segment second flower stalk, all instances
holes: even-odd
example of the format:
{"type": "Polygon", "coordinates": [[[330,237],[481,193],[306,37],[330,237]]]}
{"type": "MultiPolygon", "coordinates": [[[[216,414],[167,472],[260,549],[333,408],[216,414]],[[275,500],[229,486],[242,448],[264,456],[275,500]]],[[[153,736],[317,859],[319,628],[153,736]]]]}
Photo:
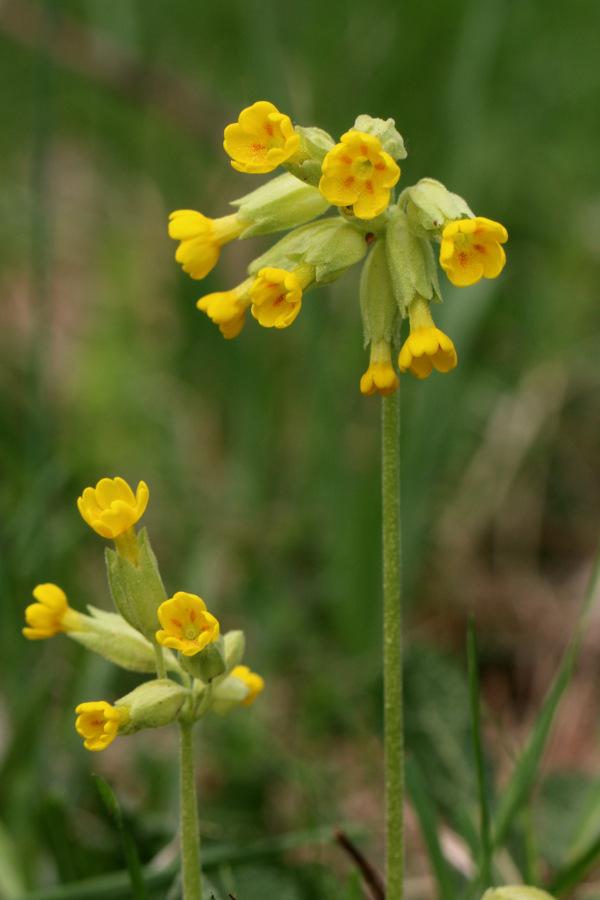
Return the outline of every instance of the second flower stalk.
{"type": "Polygon", "coordinates": [[[33,592],[36,602],[26,607],[24,636],[31,640],[49,639],[60,632],[125,669],[157,675],[111,704],[104,700],[84,701],[76,707],[76,729],[83,738],[86,750],[103,751],[117,736],[178,722],[181,736],[181,842],[182,878],[185,900],[201,900],[202,889],[192,733],[193,724],[211,711],[222,716],[237,706],[249,706],[264,688],[263,679],[241,663],[245,646],[244,633],[236,630],[222,635],[219,622],[198,595],[180,591],[168,599],[145,528],[136,534],[134,527],[146,509],[150,491],[141,481],[135,494],[122,478],[104,479],[84,491],[77,504],[82,517],[99,535],[114,542],[115,550],[105,550],[109,583],[117,614],[89,607],[90,616],[72,609],[63,590],[52,583],[38,585],[33,592]]]}

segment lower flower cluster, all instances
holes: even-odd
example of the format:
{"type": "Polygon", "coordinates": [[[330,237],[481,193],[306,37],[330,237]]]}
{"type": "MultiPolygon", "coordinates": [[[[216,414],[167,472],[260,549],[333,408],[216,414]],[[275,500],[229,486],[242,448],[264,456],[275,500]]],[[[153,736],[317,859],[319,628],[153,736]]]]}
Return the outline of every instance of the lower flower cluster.
{"type": "Polygon", "coordinates": [[[50,638],[60,632],[125,669],[154,674],[154,678],[144,682],[112,705],[104,700],[83,702],[77,706],[76,728],[88,750],[97,751],[106,748],[117,735],[167,725],[178,719],[194,722],[210,711],[222,716],[235,707],[251,705],[264,687],[264,680],[241,663],[245,644],[243,631],[230,631],[222,636],[219,622],[198,595],[180,591],[167,599],[145,529],[136,534],[133,527],[145,510],[149,494],[148,489],[142,481],[135,495],[125,480],[104,478],[93,488],[87,488],[77,502],[82,517],[100,535],[113,541],[116,549],[106,551],[110,588],[117,612],[106,612],[88,606],[89,615],[72,609],[63,590],[52,583],[39,584],[33,592],[36,602],[26,607],[23,633],[30,641],[50,638]]]}
{"type": "Polygon", "coordinates": [[[393,348],[398,345],[397,370],[424,379],[434,370],[445,373],[457,366],[457,354],[450,338],[436,328],[429,305],[442,301],[432,244],[440,244],[439,264],[453,285],[462,288],[499,275],[506,261],[503,245],[509,237],[503,225],[472,213],[466,202],[434,179],[424,178],[395,198],[394,189],[401,175],[397,161],[407,155],[392,118],[385,121],[362,114],[338,142],[320,128],[296,126],[269,101],[259,101],[241,112],[238,122],[226,127],[223,146],[237,172],[269,173],[281,164],[287,172],[232,203],[237,212],[212,221],[197,211],[179,210],[170,215],[169,235],[180,242],[175,258],[192,278],[203,279],[217,263],[222,246],[233,239],[285,231],[289,233],[248,267],[248,277],[234,288],[202,297],[197,304],[229,339],[238,335],[244,326],[246,310],[264,327],[281,329],[291,325],[300,312],[304,293],[338,279],[348,268],[364,260],[360,292],[365,346],[370,345],[370,364],[359,385],[363,395],[394,393],[399,384],[393,360],[393,348]],[[407,317],[411,326],[408,339],[401,341],[401,325],[407,317]],[[333,206],[334,215],[322,217],[333,206]]]}

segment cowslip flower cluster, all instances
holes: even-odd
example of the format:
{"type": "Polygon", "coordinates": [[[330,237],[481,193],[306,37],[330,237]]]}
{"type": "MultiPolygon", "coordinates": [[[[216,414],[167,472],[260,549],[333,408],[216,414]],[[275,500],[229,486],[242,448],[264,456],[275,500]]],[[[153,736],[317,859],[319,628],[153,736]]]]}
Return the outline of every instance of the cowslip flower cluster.
{"type": "Polygon", "coordinates": [[[295,125],[270,102],[260,100],[241,112],[238,121],[225,127],[224,148],[237,172],[268,173],[281,166],[288,171],[232,204],[238,211],[214,221],[195,211],[180,210],[170,214],[169,235],[180,242],[175,258],[193,278],[203,279],[217,263],[222,246],[230,240],[284,231],[289,233],[248,267],[248,277],[235,287],[201,297],[197,304],[229,339],[237,336],[244,326],[247,308],[262,327],[282,329],[291,325],[301,311],[304,293],[338,279],[348,268],[365,260],[359,284],[365,347],[370,346],[370,363],[359,384],[363,395],[394,393],[399,385],[398,373],[409,372],[420,380],[429,376],[433,369],[446,374],[458,364],[453,341],[435,326],[430,306],[442,300],[432,243],[440,245],[438,262],[452,284],[462,288],[499,275],[506,261],[503,245],[509,237],[503,225],[473,213],[464,200],[435,179],[425,178],[394,196],[401,173],[398,161],[406,157],[405,146],[392,118],[385,121],[362,114],[338,142],[320,128],[295,125]],[[402,343],[400,330],[405,319],[409,320],[409,335],[402,343]],[[395,367],[394,347],[399,350],[395,367]]]}
{"type": "Polygon", "coordinates": [[[72,639],[123,668],[155,675],[112,704],[104,700],[86,701],[77,706],[76,730],[84,739],[84,748],[94,751],[105,749],[117,736],[170,724],[178,719],[193,723],[210,711],[223,715],[236,706],[250,706],[264,687],[264,680],[241,663],[245,644],[243,631],[230,631],[222,636],[219,622],[200,597],[180,590],[168,599],[145,528],[136,534],[134,526],[145,511],[149,496],[147,485],[141,481],[135,494],[122,478],[104,478],[93,488],[86,488],[78,501],[78,508],[85,522],[100,535],[113,541],[116,550],[106,549],[106,557],[109,585],[116,612],[103,611],[88,605],[89,615],[75,610],[69,605],[65,592],[53,583],[40,584],[32,591],[36,602],[26,607],[23,635],[30,640],[46,639],[62,632],[72,639]]]}

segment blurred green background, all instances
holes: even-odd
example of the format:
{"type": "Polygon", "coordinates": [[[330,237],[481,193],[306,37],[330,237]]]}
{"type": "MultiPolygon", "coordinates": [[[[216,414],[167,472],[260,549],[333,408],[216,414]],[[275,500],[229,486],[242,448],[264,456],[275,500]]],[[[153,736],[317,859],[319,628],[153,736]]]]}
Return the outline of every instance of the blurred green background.
{"type": "MultiPolygon", "coordinates": [[[[304,1],[301,5],[272,0],[4,0],[0,5],[0,346],[0,594],[0,898],[124,867],[117,840],[88,773],[98,771],[114,786],[128,811],[144,861],[167,844],[177,825],[175,738],[168,730],[116,741],[104,755],[87,754],[72,726],[77,702],[120,697],[138,681],[91,657],[62,637],[34,646],[20,637],[24,609],[37,582],[58,582],[74,607],[109,606],[101,539],[82,523],[74,503],[84,487],[115,474],[151,487],[147,524],[167,589],[198,592],[225,627],[247,630],[247,663],[266,677],[267,689],[255,706],[203,725],[199,758],[200,811],[207,842],[239,842],[340,822],[359,827],[361,845],[378,866],[382,858],[381,776],[379,398],[362,398],[358,385],[368,360],[362,348],[357,271],[308,296],[293,327],[276,333],[250,319],[239,337],[228,342],[194,304],[201,294],[234,286],[270,240],[251,239],[227,247],[203,285],[180,272],[166,227],[169,211],[184,207],[216,217],[264,179],[235,173],[221,147],[223,128],[256,99],[269,99],[300,125],[316,124],[337,137],[362,113],[394,119],[407,144],[401,187],[429,174],[464,196],[475,211],[508,227],[508,263],[500,279],[459,291],[446,282],[436,323],[453,338],[460,362],[455,372],[422,382],[403,376],[402,503],[407,621],[407,743],[429,775],[438,810],[447,816],[473,798],[463,671],[465,616],[476,613],[484,691],[507,745],[516,742],[549,680],[576,612],[595,545],[600,504],[600,303],[600,120],[600,7],[597,0],[550,4],[541,0],[304,1]]],[[[328,873],[344,878],[349,867],[340,850],[323,847],[306,851],[291,868],[255,862],[239,870],[221,866],[220,883],[243,900],[340,896],[328,873]]],[[[598,650],[592,646],[548,764],[596,771],[598,650]]],[[[417,853],[412,896],[428,895],[417,853]]],[[[509,760],[495,731],[491,738],[501,773],[509,760]]],[[[561,841],[542,831],[550,860],[561,841]]]]}

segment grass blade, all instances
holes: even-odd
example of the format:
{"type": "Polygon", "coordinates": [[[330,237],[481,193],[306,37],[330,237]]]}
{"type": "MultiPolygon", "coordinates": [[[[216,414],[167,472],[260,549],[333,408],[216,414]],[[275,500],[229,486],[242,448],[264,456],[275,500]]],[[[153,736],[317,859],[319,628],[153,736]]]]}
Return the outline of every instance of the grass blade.
{"type": "Polygon", "coordinates": [[[468,625],[467,647],[470,705],[471,710],[473,749],[477,782],[479,809],[481,850],[479,880],[483,888],[490,886],[491,862],[492,851],[491,846],[490,817],[489,806],[485,782],[485,773],[483,751],[481,736],[480,705],[476,642],[473,618],[470,615],[468,625]]]}
{"type": "Polygon", "coordinates": [[[501,798],[493,833],[493,846],[497,847],[503,843],[516,815],[531,792],[537,777],[539,768],[559,703],[569,682],[584,636],[592,606],[600,580],[600,552],[597,551],[585,596],[581,613],[573,635],[538,716],[526,746],[518,761],[501,798]]]}
{"type": "Polygon", "coordinates": [[[443,853],[439,842],[435,809],[420,768],[414,758],[406,761],[405,768],[406,786],[419,820],[423,837],[438,887],[441,900],[455,900],[455,889],[454,878],[450,867],[443,853]]]}
{"type": "Polygon", "coordinates": [[[106,807],[108,813],[115,823],[120,832],[124,854],[130,877],[134,900],[149,900],[138,852],[134,842],[124,822],[119,802],[113,790],[101,776],[93,774],[98,790],[106,807]]]}

